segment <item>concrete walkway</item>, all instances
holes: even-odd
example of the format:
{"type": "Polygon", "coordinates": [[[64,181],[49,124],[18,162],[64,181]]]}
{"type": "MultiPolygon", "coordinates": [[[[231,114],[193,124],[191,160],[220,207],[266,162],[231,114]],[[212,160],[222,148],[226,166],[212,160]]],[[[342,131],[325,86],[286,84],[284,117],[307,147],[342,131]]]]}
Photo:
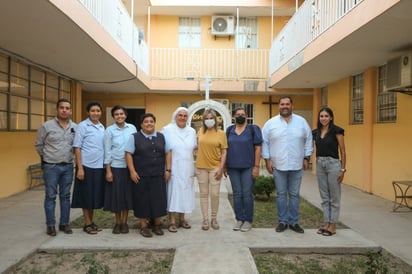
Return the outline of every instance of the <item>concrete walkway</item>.
{"type": "MultiPolygon", "coordinates": [[[[0,199],[0,272],[2,273],[37,250],[52,252],[63,250],[69,251],[90,250],[147,250],[175,249],[175,255],[171,273],[258,273],[250,250],[271,250],[281,252],[290,252],[355,253],[376,250],[382,247],[412,265],[412,238],[409,234],[412,230],[412,211],[403,213],[392,213],[392,202],[362,192],[343,185],[341,221],[352,229],[341,229],[332,237],[317,235],[315,229],[306,229],[304,234],[298,234],[290,230],[278,234],[272,229],[254,229],[246,233],[233,231],[234,215],[227,197],[226,187],[223,183],[218,219],[220,226],[219,230],[202,231],[199,201],[196,202],[196,210],[186,217],[192,225],[190,230],[179,229],[178,233],[170,233],[166,231],[163,237],[144,238],[133,228],[129,234],[121,235],[113,235],[110,229],[106,229],[97,235],[88,235],[76,228],[71,236],[59,232],[56,238],[45,235],[44,215],[42,206],[44,193],[41,188],[29,191],[4,199],[0,199]]],[[[315,177],[306,171],[302,185],[301,195],[316,206],[320,205],[320,200],[315,177]]],[[[72,210],[72,220],[81,214],[79,210],[72,210]]]]}

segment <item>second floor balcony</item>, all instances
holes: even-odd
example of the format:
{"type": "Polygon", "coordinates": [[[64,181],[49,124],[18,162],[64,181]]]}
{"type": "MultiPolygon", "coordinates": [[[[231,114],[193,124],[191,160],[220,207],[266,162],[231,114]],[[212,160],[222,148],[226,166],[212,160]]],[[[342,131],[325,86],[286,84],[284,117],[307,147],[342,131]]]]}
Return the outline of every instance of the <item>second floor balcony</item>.
{"type": "MultiPolygon", "coordinates": [[[[153,82],[176,80],[189,81],[203,81],[206,77],[216,81],[232,81],[234,86],[238,81],[246,83],[234,89],[238,91],[272,91],[267,87],[280,88],[306,88],[321,87],[327,83],[368,67],[382,64],[412,43],[407,32],[412,25],[409,14],[412,9],[412,1],[406,0],[315,0],[299,1],[300,5],[292,17],[284,17],[287,22],[274,38],[271,49],[256,48],[216,47],[208,47],[192,49],[186,48],[153,46],[150,42],[150,32],[144,37],[121,0],[104,1],[92,0],[66,1],[60,0],[34,0],[25,2],[10,0],[0,3],[1,32],[0,45],[3,51],[72,79],[82,82],[84,90],[102,92],[151,92],[153,82]],[[17,22],[10,25],[6,22],[17,22]]],[[[198,89],[195,84],[189,84],[189,91],[198,89]]],[[[271,23],[266,12],[266,23],[269,27],[271,23]]],[[[231,91],[229,87],[221,90],[231,91]]]]}

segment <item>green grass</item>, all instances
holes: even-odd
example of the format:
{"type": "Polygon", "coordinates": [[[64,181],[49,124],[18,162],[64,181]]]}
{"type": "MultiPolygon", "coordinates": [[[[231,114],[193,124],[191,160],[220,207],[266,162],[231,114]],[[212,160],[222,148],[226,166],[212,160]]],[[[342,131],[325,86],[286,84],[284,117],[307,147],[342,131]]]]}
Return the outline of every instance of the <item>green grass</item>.
{"type": "MultiPolygon", "coordinates": [[[[318,273],[322,274],[335,273],[411,273],[411,267],[387,253],[383,254],[379,253],[361,254],[337,254],[333,255],[323,254],[284,254],[267,252],[253,254],[257,268],[260,273],[318,273]]],[[[254,228],[273,228],[278,224],[277,215],[276,197],[273,192],[268,200],[267,195],[255,195],[254,228]]],[[[320,227],[323,223],[323,216],[322,211],[305,200],[301,197],[300,204],[300,225],[306,229],[315,229],[320,227]]],[[[94,217],[94,222],[103,228],[112,228],[115,222],[114,214],[103,210],[95,210],[94,217]]],[[[163,259],[155,262],[152,266],[143,270],[149,273],[169,273],[172,262],[170,259],[163,259]]],[[[103,274],[106,269],[104,263],[96,263],[92,260],[89,260],[91,273],[96,270],[100,270],[103,274]]],[[[129,214],[129,227],[138,227],[138,219],[133,216],[132,210],[129,214]]],[[[77,228],[83,227],[84,221],[82,216],[72,222],[72,227],[77,228]]],[[[112,257],[127,257],[129,252],[124,252],[112,253],[112,257]]],[[[153,261],[153,253],[148,253],[146,260],[153,261]]],[[[336,228],[347,228],[344,224],[339,223],[336,228]]],[[[233,197],[229,194],[229,201],[233,204],[233,197]]],[[[167,224],[167,218],[166,216],[163,223],[167,224]]]]}
{"type": "MultiPolygon", "coordinates": [[[[277,211],[276,198],[274,194],[271,194],[271,198],[267,199],[266,195],[255,195],[254,212],[254,220],[253,227],[258,228],[274,228],[278,224],[277,211]]],[[[304,228],[311,229],[315,229],[320,227],[323,223],[323,215],[322,211],[305,200],[306,199],[300,198],[300,215],[299,224],[304,228]]],[[[229,200],[233,207],[233,199],[232,195],[229,195],[229,200]]],[[[340,228],[346,227],[340,223],[336,227],[340,228]]]]}

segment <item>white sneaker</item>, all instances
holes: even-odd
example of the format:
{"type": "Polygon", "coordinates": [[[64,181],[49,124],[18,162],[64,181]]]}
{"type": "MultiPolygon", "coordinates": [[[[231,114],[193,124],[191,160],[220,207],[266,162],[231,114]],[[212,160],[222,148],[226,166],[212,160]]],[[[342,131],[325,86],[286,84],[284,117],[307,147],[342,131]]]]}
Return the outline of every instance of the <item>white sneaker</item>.
{"type": "Polygon", "coordinates": [[[234,224],[233,229],[234,231],[238,231],[241,230],[242,224],[243,226],[243,221],[238,221],[234,224]]]}
{"type": "Polygon", "coordinates": [[[252,224],[247,221],[245,221],[241,227],[241,229],[239,229],[243,232],[246,232],[250,230],[251,230],[252,226],[252,224]]]}

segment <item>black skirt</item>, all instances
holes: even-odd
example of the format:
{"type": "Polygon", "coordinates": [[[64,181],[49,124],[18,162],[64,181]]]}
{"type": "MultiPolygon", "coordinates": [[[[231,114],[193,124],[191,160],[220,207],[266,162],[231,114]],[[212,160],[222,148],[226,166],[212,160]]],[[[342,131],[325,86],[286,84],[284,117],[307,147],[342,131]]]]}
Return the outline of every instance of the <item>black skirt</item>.
{"type": "Polygon", "coordinates": [[[139,182],[137,184],[133,184],[133,208],[135,217],[140,218],[155,218],[165,216],[167,213],[167,202],[166,187],[166,183],[163,176],[145,176],[140,178],[139,182]]]}
{"type": "MultiPolygon", "coordinates": [[[[104,196],[105,174],[105,168],[90,168],[83,166],[84,172],[85,173],[84,180],[81,181],[76,178],[74,184],[72,203],[71,208],[95,209],[99,209],[103,207],[104,203],[104,196]]],[[[76,174],[77,176],[77,169],[76,174]]]]}
{"type": "Polygon", "coordinates": [[[130,178],[129,172],[127,168],[117,168],[111,167],[113,178],[113,182],[106,182],[105,187],[105,192],[104,211],[110,211],[114,213],[119,213],[124,210],[129,210],[133,209],[133,196],[132,191],[133,187],[133,183],[130,178]]]}

